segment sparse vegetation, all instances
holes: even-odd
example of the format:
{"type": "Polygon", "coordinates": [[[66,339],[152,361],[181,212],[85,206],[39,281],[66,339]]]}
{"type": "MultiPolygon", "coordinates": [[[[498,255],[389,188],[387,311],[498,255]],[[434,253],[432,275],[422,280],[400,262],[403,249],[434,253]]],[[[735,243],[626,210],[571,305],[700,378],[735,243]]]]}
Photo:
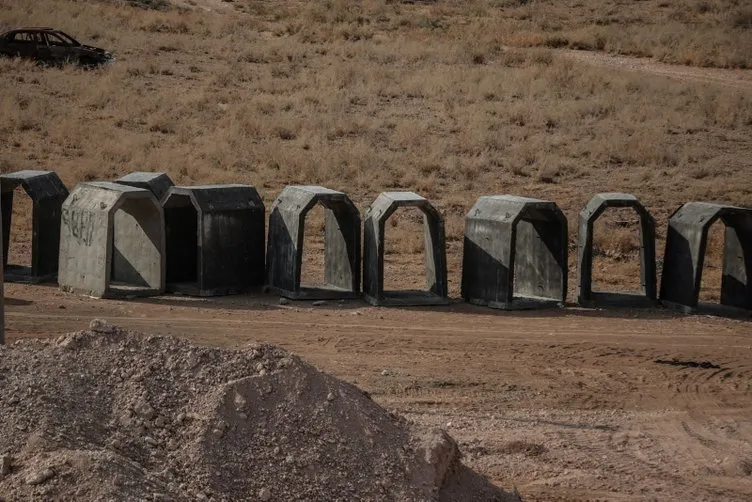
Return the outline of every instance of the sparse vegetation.
{"type": "Polygon", "coordinates": [[[128,3],[139,7],[143,7],[149,9],[167,9],[170,5],[167,0],[124,0],[128,3]]]}
{"type": "Polygon", "coordinates": [[[593,274],[593,285],[595,291],[626,291],[641,292],[640,249],[641,251],[639,216],[632,208],[612,208],[604,212],[594,224],[593,274]]]}
{"type": "Polygon", "coordinates": [[[523,1],[514,0],[489,3],[495,8],[480,15],[478,22],[503,28],[488,36],[500,44],[524,47],[538,46],[605,51],[621,54],[651,57],[667,62],[703,66],[749,68],[752,64],[752,37],[749,33],[752,15],[749,5],[741,0],[716,0],[708,1],[682,0],[669,2],[664,0],[645,0],[638,3],[627,0],[613,0],[601,2],[576,0],[537,0],[523,1]]]}
{"type": "MultiPolygon", "coordinates": [[[[648,53],[665,60],[680,60],[682,43],[691,48],[704,28],[682,33],[687,39],[676,47],[670,26],[652,38],[638,34],[655,32],[656,12],[677,12],[677,28],[702,16],[725,26],[708,45],[719,54],[752,56],[745,23],[728,22],[733,2],[672,2],[669,6],[646,0],[626,18],[626,1],[574,7],[574,2],[447,2],[425,5],[337,0],[310,3],[237,1],[226,12],[182,9],[148,10],[114,2],[53,0],[0,0],[3,27],[32,24],[57,26],[85,41],[101,40],[116,53],[117,65],[88,73],[71,68],[50,70],[11,60],[0,61],[1,163],[4,172],[22,169],[55,169],[70,187],[81,180],[110,179],[135,170],[167,171],[177,183],[238,182],[254,184],[269,204],[286,183],[319,184],[348,192],[363,211],[381,190],[413,190],[433,200],[446,216],[451,293],[458,293],[464,215],[480,195],[513,193],[554,200],[567,212],[573,246],[577,213],[595,192],[616,190],[636,193],[655,214],[661,238],[668,215],[683,201],[701,200],[749,204],[752,188],[752,96],[750,92],[580,65],[559,56],[556,49],[515,49],[507,46],[546,46],[549,36],[577,40],[574,34],[599,33],[604,50],[626,53],[648,53]],[[573,20],[574,8],[586,19],[616,19],[599,24],[573,20]]],[[[418,249],[408,241],[397,249],[418,249]]]]}

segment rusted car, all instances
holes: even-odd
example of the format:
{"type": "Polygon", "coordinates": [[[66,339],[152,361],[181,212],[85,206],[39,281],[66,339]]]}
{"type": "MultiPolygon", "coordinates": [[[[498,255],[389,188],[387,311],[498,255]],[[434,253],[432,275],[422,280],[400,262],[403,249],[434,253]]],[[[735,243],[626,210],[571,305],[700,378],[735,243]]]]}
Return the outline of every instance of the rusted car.
{"type": "Polygon", "coordinates": [[[45,64],[58,65],[69,63],[85,67],[92,67],[112,63],[114,59],[111,53],[103,49],[82,44],[62,31],[45,27],[29,27],[16,29],[0,34],[0,56],[17,57],[34,60],[45,64]]]}

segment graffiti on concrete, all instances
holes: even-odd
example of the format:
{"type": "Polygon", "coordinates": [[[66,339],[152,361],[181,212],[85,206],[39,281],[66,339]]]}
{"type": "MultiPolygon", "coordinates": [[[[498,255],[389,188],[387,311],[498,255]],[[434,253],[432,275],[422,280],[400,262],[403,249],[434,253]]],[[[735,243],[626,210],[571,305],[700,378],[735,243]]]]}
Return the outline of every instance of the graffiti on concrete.
{"type": "Polygon", "coordinates": [[[79,242],[87,246],[91,246],[93,239],[93,216],[91,212],[70,210],[64,208],[62,211],[62,222],[63,226],[69,229],[71,235],[79,242]]]}

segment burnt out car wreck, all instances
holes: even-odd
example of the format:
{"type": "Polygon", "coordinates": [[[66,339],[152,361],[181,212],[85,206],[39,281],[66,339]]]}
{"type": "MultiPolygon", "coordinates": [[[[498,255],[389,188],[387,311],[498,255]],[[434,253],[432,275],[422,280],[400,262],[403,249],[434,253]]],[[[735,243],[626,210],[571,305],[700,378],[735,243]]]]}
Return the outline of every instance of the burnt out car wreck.
{"type": "Polygon", "coordinates": [[[47,65],[60,66],[67,64],[73,64],[83,67],[89,68],[109,64],[114,61],[113,54],[103,49],[82,44],[62,31],[45,27],[29,27],[16,29],[0,34],[0,56],[28,59],[47,65]]]}

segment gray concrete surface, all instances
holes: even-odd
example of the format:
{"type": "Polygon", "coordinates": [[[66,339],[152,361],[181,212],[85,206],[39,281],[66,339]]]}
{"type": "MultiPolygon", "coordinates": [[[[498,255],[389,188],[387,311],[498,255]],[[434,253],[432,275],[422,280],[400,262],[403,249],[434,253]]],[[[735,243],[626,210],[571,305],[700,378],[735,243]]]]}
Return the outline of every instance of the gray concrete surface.
{"type": "Polygon", "coordinates": [[[600,193],[593,197],[579,215],[578,244],[578,303],[583,306],[650,306],[657,304],[655,245],[655,222],[650,213],[634,195],[622,193],[600,193]],[[620,292],[611,292],[593,291],[592,282],[593,250],[593,229],[595,221],[609,208],[632,208],[638,216],[640,223],[640,280],[642,296],[620,292]]]}
{"type": "Polygon", "coordinates": [[[55,172],[25,170],[17,172],[0,175],[0,188],[2,192],[4,279],[8,282],[19,282],[36,283],[56,280],[57,276],[61,212],[61,205],[68,195],[67,189],[55,172]],[[32,232],[30,266],[8,263],[9,246],[12,239],[11,230],[15,188],[21,186],[32,201],[32,232]]]}
{"type": "Polygon", "coordinates": [[[60,247],[58,281],[62,290],[100,298],[130,297],[160,294],[164,291],[165,277],[165,236],[163,210],[160,204],[151,192],[147,190],[109,182],[80,183],[71,193],[62,206],[60,247]]]}
{"type": "Polygon", "coordinates": [[[363,285],[365,299],[373,305],[392,306],[442,305],[448,303],[447,292],[447,273],[444,222],[440,214],[428,200],[412,192],[384,192],[372,203],[366,215],[364,223],[363,285]],[[423,213],[424,223],[425,258],[426,277],[428,288],[424,290],[394,291],[384,291],[385,222],[398,209],[404,207],[416,207],[423,213]]]}
{"type": "Polygon", "coordinates": [[[725,240],[723,258],[723,268],[720,301],[720,307],[728,308],[727,313],[735,313],[752,310],[752,209],[702,202],[690,202],[683,205],[673,213],[669,220],[661,281],[660,300],[665,305],[686,312],[694,312],[700,307],[699,298],[709,227],[719,220],[725,225],[725,240]]]}
{"type": "Polygon", "coordinates": [[[149,190],[154,194],[158,201],[162,201],[167,192],[174,184],[170,177],[166,173],[144,172],[132,172],[116,180],[115,183],[121,184],[149,190]]]}
{"type": "Polygon", "coordinates": [[[251,286],[260,286],[264,284],[265,252],[265,208],[262,200],[254,186],[230,184],[170,188],[162,201],[164,211],[167,243],[167,263],[166,290],[196,296],[215,296],[241,293],[251,286]]]}
{"type": "Polygon", "coordinates": [[[356,298],[360,296],[360,272],[361,224],[359,211],[346,194],[318,186],[291,185],[284,188],[271,207],[267,245],[266,282],[268,288],[290,299],[339,299],[356,298]],[[301,276],[306,214],[317,204],[321,204],[325,212],[325,284],[318,286],[301,285],[301,276]]]}
{"type": "Polygon", "coordinates": [[[466,216],[461,293],[463,298],[470,303],[501,309],[523,309],[562,305],[566,299],[568,266],[567,219],[555,203],[536,199],[507,195],[481,197],[466,216]]]}

